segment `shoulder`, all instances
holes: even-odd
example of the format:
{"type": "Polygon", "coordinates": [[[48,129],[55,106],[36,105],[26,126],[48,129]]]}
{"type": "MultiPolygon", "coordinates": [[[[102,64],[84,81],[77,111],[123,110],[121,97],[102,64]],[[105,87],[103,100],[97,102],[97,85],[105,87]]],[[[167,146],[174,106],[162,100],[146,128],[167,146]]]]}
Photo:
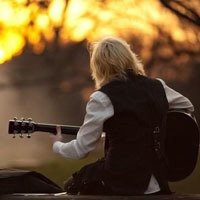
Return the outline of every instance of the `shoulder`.
{"type": "Polygon", "coordinates": [[[147,80],[145,81],[150,82],[161,85],[164,85],[166,83],[160,78],[153,78],[141,75],[140,74],[140,79],[145,80],[143,81],[147,80]]]}
{"type": "Polygon", "coordinates": [[[137,80],[138,78],[138,84],[140,85],[144,85],[149,89],[156,89],[160,91],[162,91],[163,90],[164,92],[164,87],[165,83],[162,79],[158,78],[153,78],[146,76],[142,75],[138,75],[137,80]]]}
{"type": "Polygon", "coordinates": [[[165,81],[160,78],[156,78],[156,80],[158,80],[163,86],[167,86],[166,85],[165,81]]]}
{"type": "Polygon", "coordinates": [[[93,92],[90,96],[90,102],[93,101],[95,101],[97,103],[102,104],[106,106],[109,104],[110,104],[110,99],[109,98],[104,92],[100,91],[97,91],[93,92]]]}
{"type": "Polygon", "coordinates": [[[145,75],[139,75],[141,74],[137,75],[136,75],[134,79],[131,80],[134,81],[140,84],[146,84],[144,83],[148,84],[150,84],[163,85],[161,83],[163,82],[164,84],[164,81],[162,79],[149,77],[145,75]]]}

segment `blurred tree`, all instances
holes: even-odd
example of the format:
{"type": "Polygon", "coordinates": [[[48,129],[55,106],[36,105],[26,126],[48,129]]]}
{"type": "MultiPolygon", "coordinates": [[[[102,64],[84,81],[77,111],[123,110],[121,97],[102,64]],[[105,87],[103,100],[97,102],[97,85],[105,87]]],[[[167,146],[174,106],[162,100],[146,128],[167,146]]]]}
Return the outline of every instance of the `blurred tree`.
{"type": "Polygon", "coordinates": [[[200,2],[197,0],[164,0],[160,0],[161,3],[167,8],[179,17],[186,20],[196,26],[200,26],[200,11],[199,13],[200,2]]]}

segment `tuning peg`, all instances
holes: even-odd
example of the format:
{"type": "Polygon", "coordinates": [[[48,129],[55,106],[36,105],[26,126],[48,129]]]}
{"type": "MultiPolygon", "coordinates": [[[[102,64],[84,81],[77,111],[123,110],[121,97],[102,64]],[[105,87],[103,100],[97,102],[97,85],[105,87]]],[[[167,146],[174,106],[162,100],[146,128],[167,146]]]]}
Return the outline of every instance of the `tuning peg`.
{"type": "Polygon", "coordinates": [[[31,138],[31,136],[28,132],[27,137],[27,138],[31,138]]]}
{"type": "Polygon", "coordinates": [[[21,120],[22,123],[21,124],[22,127],[26,126],[25,125],[24,120],[25,122],[25,118],[22,117],[21,120]]]}
{"type": "Polygon", "coordinates": [[[14,117],[14,125],[17,126],[18,124],[17,119],[18,118],[14,117]]]}
{"type": "Polygon", "coordinates": [[[32,118],[28,118],[28,121],[31,122],[32,120],[32,118]]]}
{"type": "Polygon", "coordinates": [[[16,138],[16,136],[17,135],[13,134],[13,138],[16,138]]]}
{"type": "Polygon", "coordinates": [[[21,132],[20,137],[21,138],[23,138],[23,134],[21,132]]]}

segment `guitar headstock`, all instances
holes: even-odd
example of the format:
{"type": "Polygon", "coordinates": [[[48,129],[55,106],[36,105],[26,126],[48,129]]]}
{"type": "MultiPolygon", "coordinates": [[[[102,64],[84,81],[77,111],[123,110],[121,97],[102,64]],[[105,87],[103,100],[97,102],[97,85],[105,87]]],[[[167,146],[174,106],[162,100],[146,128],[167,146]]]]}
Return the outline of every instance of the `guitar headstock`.
{"type": "Polygon", "coordinates": [[[26,134],[28,139],[29,138],[31,137],[31,133],[33,133],[35,128],[35,123],[31,120],[33,119],[29,118],[26,121],[23,117],[21,120],[19,120],[16,118],[12,119],[14,120],[9,120],[9,127],[8,132],[9,134],[13,134],[13,138],[15,138],[15,136],[19,134],[20,138],[23,138],[23,135],[26,134]]]}

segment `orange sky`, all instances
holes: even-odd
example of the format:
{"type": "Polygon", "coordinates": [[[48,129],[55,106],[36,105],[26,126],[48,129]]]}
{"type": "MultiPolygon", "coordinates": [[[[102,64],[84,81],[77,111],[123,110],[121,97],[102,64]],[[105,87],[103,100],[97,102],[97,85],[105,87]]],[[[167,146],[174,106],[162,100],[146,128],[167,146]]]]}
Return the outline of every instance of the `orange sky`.
{"type": "Polygon", "coordinates": [[[109,0],[102,3],[104,1],[90,0],[71,0],[66,6],[66,0],[53,0],[49,1],[49,6],[47,10],[45,6],[40,7],[37,0],[32,0],[30,4],[26,6],[27,0],[19,0],[5,1],[0,1],[0,22],[1,26],[0,33],[0,64],[5,62],[14,56],[18,55],[22,52],[24,47],[27,42],[32,45],[34,53],[41,53],[44,49],[47,43],[52,41],[55,37],[55,28],[60,28],[59,40],[63,45],[70,41],[74,41],[78,42],[87,39],[91,41],[107,35],[119,35],[126,38],[138,34],[144,36],[144,41],[148,44],[151,39],[158,36],[158,32],[155,26],[162,26],[162,28],[168,30],[174,39],[180,41],[187,39],[195,43],[196,38],[194,32],[182,30],[177,19],[177,18],[161,6],[157,0],[152,0],[148,1],[144,0],[139,1],[135,0],[109,0]]]}

